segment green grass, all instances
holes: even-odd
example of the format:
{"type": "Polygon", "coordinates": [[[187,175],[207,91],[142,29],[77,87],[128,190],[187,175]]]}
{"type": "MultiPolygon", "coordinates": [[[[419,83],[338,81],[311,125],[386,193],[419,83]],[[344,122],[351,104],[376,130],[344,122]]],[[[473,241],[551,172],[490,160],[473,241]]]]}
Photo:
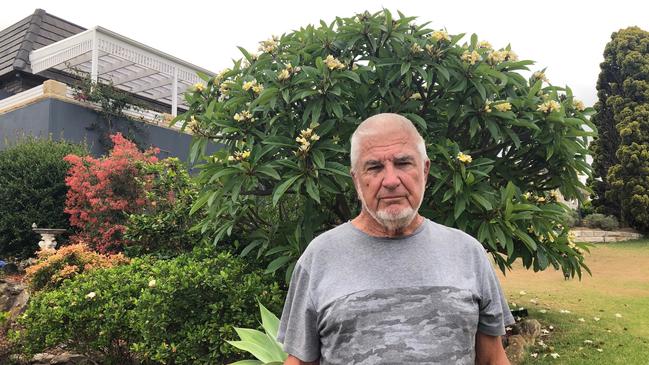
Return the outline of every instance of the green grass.
{"type": "Polygon", "coordinates": [[[527,308],[531,318],[538,319],[549,334],[540,337],[548,347],[537,345],[530,348],[530,353],[539,353],[537,358],[528,357],[524,364],[649,364],[649,239],[623,243],[599,244],[591,248],[591,253],[586,255],[586,262],[593,272],[592,277],[587,274],[581,279],[564,280],[561,271],[549,270],[537,273],[517,267],[500,280],[510,303],[527,308]],[[557,353],[559,358],[552,358],[549,353],[557,353]]]}

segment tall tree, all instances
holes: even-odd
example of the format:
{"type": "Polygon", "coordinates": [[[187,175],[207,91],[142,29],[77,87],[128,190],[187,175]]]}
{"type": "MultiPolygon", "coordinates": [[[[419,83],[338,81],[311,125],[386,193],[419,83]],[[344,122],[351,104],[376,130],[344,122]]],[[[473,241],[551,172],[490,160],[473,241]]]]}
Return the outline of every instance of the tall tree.
{"type": "Polygon", "coordinates": [[[609,214],[614,214],[633,227],[646,231],[649,227],[649,104],[649,33],[637,27],[630,27],[613,33],[604,53],[605,59],[601,66],[601,71],[597,85],[599,102],[594,106],[597,112],[591,121],[598,127],[599,137],[590,144],[594,159],[593,166],[595,179],[592,184],[595,195],[594,203],[598,211],[609,214]]]}
{"type": "Polygon", "coordinates": [[[544,73],[536,72],[527,80],[520,73],[534,62],[519,59],[509,47],[496,48],[472,35],[462,44],[463,35],[452,35],[417,24],[414,18],[382,11],[307,27],[261,43],[259,56],[241,49],[246,61],[237,61],[233,68],[194,86],[194,91],[185,94],[190,109],[178,117],[195,136],[191,157],[204,160],[199,178],[204,189],[193,210],[205,208],[208,214],[200,229],[217,242],[227,235],[236,234],[245,245],[242,256],[256,249],[258,258],[275,258],[266,268],[271,272],[286,268],[286,278],[303,249],[315,235],[353,217],[359,206],[349,174],[349,137],[361,120],[380,112],[398,112],[412,120],[426,140],[428,155],[432,161],[428,187],[421,212],[427,217],[476,235],[503,270],[519,258],[526,267],[536,270],[560,266],[572,274],[580,275],[584,263],[580,248],[570,241],[564,220],[565,208],[552,192],[558,189],[566,198],[581,198],[580,174],[591,174],[586,160],[588,131],[584,130],[590,110],[574,98],[570,89],[548,85],[544,73]],[[201,149],[209,139],[224,144],[223,150],[211,156],[201,156],[201,149]]]}

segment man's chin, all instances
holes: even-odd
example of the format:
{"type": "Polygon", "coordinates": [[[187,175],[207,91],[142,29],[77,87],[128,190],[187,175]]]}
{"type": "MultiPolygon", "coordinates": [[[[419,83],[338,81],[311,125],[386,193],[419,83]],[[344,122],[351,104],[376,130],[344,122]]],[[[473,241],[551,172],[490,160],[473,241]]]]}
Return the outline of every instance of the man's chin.
{"type": "Polygon", "coordinates": [[[375,219],[382,225],[387,229],[392,231],[401,230],[407,227],[412,222],[416,215],[416,211],[411,208],[406,208],[399,211],[381,210],[377,211],[375,219]]]}

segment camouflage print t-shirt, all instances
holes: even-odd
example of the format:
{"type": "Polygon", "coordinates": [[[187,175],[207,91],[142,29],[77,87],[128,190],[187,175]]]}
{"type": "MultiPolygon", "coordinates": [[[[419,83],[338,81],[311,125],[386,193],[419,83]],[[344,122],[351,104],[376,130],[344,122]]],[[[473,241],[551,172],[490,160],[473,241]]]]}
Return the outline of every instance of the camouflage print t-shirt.
{"type": "Polygon", "coordinates": [[[506,325],[514,322],[492,267],[482,246],[472,237],[460,231],[426,220],[411,236],[396,238],[378,238],[369,236],[348,223],[324,233],[311,242],[295,266],[281,319],[278,338],[286,352],[307,363],[320,358],[320,365],[333,364],[474,364],[476,331],[495,336],[504,334],[506,325]]]}

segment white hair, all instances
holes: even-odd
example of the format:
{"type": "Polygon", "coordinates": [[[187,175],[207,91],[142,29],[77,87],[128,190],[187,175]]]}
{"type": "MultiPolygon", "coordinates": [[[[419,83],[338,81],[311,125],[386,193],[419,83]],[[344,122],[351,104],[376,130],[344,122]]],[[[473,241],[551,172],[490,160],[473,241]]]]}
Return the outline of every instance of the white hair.
{"type": "Polygon", "coordinates": [[[387,126],[394,127],[398,127],[410,133],[415,140],[416,148],[420,155],[423,161],[428,160],[424,139],[419,133],[411,121],[405,117],[394,113],[383,113],[372,116],[361,122],[351,137],[350,159],[352,171],[356,171],[356,167],[358,160],[361,141],[366,137],[374,135],[384,130],[387,126]]]}

